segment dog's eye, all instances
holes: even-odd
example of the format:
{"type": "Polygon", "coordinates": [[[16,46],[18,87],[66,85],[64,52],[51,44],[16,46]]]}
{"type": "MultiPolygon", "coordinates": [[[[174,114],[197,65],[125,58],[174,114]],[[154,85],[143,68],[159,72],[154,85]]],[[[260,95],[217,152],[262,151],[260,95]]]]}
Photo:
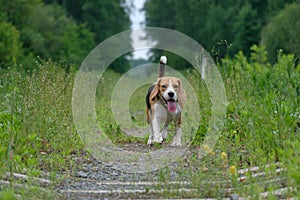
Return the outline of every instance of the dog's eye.
{"type": "Polygon", "coordinates": [[[167,88],[167,86],[165,85],[160,86],[163,88],[167,88]]]}
{"type": "Polygon", "coordinates": [[[173,85],[174,89],[178,89],[178,85],[174,85],[174,87],[173,85]]]}

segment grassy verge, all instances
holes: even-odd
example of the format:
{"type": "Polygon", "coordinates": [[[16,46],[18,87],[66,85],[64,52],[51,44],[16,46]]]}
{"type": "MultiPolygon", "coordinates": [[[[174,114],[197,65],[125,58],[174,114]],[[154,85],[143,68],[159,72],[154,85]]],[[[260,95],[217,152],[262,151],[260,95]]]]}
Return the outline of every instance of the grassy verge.
{"type": "Polygon", "coordinates": [[[7,170],[19,172],[38,169],[50,170],[50,171],[63,169],[67,164],[63,158],[72,152],[77,150],[82,147],[79,139],[75,131],[72,118],[71,107],[71,94],[74,76],[75,72],[66,73],[63,66],[49,62],[40,62],[36,70],[29,74],[24,75],[13,70],[2,71],[1,76],[1,90],[0,88],[1,108],[0,116],[1,124],[1,136],[1,145],[0,149],[1,155],[1,167],[3,172],[7,170]]]}

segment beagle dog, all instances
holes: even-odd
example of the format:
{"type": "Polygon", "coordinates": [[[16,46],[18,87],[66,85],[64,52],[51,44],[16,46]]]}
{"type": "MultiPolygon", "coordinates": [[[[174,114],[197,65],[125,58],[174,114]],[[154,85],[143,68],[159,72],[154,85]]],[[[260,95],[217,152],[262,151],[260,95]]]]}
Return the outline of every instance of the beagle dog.
{"type": "Polygon", "coordinates": [[[157,143],[162,143],[167,137],[168,126],[172,120],[175,124],[175,134],[173,139],[172,146],[181,146],[181,137],[182,133],[181,122],[181,116],[183,104],[185,102],[186,98],[185,92],[182,87],[182,83],[180,79],[173,77],[164,77],[165,71],[165,67],[167,60],[166,56],[162,56],[160,59],[158,78],[156,82],[149,88],[146,96],[147,114],[147,122],[149,123],[151,131],[149,137],[147,144],[151,145],[156,142],[157,143]]]}

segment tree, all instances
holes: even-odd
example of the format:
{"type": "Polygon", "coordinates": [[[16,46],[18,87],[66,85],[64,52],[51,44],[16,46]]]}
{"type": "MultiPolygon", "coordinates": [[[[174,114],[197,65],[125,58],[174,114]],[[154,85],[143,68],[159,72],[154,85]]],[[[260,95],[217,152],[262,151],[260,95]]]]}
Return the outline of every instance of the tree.
{"type": "Polygon", "coordinates": [[[250,55],[249,48],[254,44],[258,44],[261,38],[260,34],[261,30],[265,25],[268,19],[273,16],[288,3],[298,1],[296,0],[226,0],[222,1],[218,0],[187,0],[183,1],[179,0],[167,0],[163,1],[153,0],[147,0],[145,5],[146,17],[146,22],[147,26],[165,27],[179,31],[191,37],[200,43],[206,50],[211,51],[214,55],[214,57],[222,58],[227,53],[233,55],[242,49],[248,57],[250,55]],[[227,44],[231,44],[231,47],[227,50],[227,44]],[[216,49],[223,52],[218,52],[216,56],[216,49]]]}
{"type": "Polygon", "coordinates": [[[129,14],[129,9],[126,4],[124,0],[110,1],[112,0],[44,0],[48,5],[58,4],[65,8],[68,12],[77,22],[86,24],[93,33],[95,33],[95,42],[99,43],[111,36],[118,33],[122,31],[128,30],[130,25],[129,14]]]}
{"type": "Polygon", "coordinates": [[[258,21],[259,17],[257,11],[249,4],[247,4],[242,7],[243,8],[239,11],[237,19],[233,25],[234,33],[236,33],[233,42],[231,51],[236,52],[240,51],[238,50],[243,50],[246,56],[249,57],[250,55],[250,47],[254,44],[258,44],[260,39],[260,34],[259,34],[262,24],[258,21]]]}
{"type": "Polygon", "coordinates": [[[23,25],[27,20],[29,16],[37,5],[40,4],[40,0],[25,0],[27,1],[21,0],[8,0],[10,1],[4,0],[0,0],[0,17],[6,21],[11,23],[19,30],[21,29],[23,25]]]}
{"type": "Polygon", "coordinates": [[[262,34],[261,44],[265,45],[268,52],[268,57],[270,61],[275,62],[277,57],[278,50],[282,49],[286,53],[290,53],[295,54],[300,59],[300,20],[299,22],[300,16],[300,4],[295,3],[290,5],[287,5],[285,9],[281,11],[278,15],[271,19],[267,26],[263,29],[262,34]]]}
{"type": "Polygon", "coordinates": [[[77,24],[72,18],[67,16],[64,8],[57,4],[49,5],[39,4],[31,14],[28,19],[24,27],[21,31],[21,36],[27,54],[33,53],[43,58],[51,58],[56,61],[63,60],[69,62],[78,64],[82,62],[84,58],[94,45],[93,34],[82,24],[77,24]]]}
{"type": "Polygon", "coordinates": [[[0,22],[0,68],[5,68],[13,64],[15,64],[16,60],[16,59],[20,57],[22,53],[21,50],[21,42],[19,37],[19,33],[15,26],[8,22],[0,22]]]}
{"type": "MultiPolygon", "coordinates": [[[[16,56],[11,56],[12,51],[14,55],[21,54],[17,59],[17,63],[26,64],[25,68],[31,68],[37,56],[46,59],[50,58],[55,61],[63,61],[70,63],[80,64],[92,48],[107,38],[113,35],[129,28],[130,22],[128,14],[128,10],[124,3],[124,0],[113,1],[107,0],[98,0],[96,1],[88,0],[12,0],[8,1],[4,0],[0,0],[0,11],[1,33],[0,44],[5,45],[2,49],[2,57],[0,62],[8,64],[8,58],[16,58],[16,56]],[[16,43],[9,43],[13,38],[16,43]],[[14,53],[11,49],[15,49],[14,53]]],[[[129,63],[123,57],[114,62],[112,68],[118,71],[126,71],[129,67],[129,63]]],[[[123,41],[130,46],[130,39],[123,41]]]]}

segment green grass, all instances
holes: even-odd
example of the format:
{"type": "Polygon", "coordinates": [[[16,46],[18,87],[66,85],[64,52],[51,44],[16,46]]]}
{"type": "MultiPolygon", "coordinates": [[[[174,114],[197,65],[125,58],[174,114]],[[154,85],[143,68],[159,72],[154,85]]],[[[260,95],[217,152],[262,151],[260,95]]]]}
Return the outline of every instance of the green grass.
{"type": "Polygon", "coordinates": [[[49,62],[40,62],[37,69],[29,74],[25,75],[12,69],[1,71],[0,96],[1,100],[0,109],[0,144],[1,172],[9,171],[20,172],[26,171],[29,173],[38,174],[41,169],[50,171],[67,170],[70,163],[64,158],[82,148],[81,141],[76,133],[72,118],[71,107],[71,94],[75,72],[66,73],[62,66],[49,62]]]}
{"type": "MultiPolygon", "coordinates": [[[[245,197],[249,196],[255,199],[259,193],[275,189],[281,186],[260,184],[263,180],[251,178],[251,174],[246,174],[250,179],[247,184],[235,181],[237,169],[260,165],[262,171],[273,173],[269,178],[274,177],[275,163],[279,162],[286,170],[282,175],[286,179],[285,186],[295,188],[289,192],[290,196],[299,196],[300,174],[300,104],[300,66],[295,64],[295,58],[291,55],[278,54],[278,62],[272,65],[266,61],[266,54],[264,50],[254,46],[249,61],[241,52],[233,58],[223,59],[219,64],[219,68],[223,77],[227,95],[228,104],[224,129],[214,149],[209,149],[206,158],[199,159],[197,151],[207,131],[211,105],[208,90],[198,74],[191,70],[184,72],[186,78],[196,90],[198,97],[201,122],[191,146],[194,153],[178,163],[177,173],[180,178],[191,180],[198,192],[192,193],[186,193],[177,191],[164,193],[164,197],[216,197],[220,198],[226,196],[222,188],[236,187],[236,192],[245,197]],[[214,183],[214,187],[210,186],[214,180],[228,180],[231,184],[214,183]],[[265,168],[268,163],[272,168],[265,168]]],[[[31,176],[38,176],[44,171],[48,171],[55,177],[56,172],[69,171],[78,166],[71,162],[70,156],[81,152],[84,147],[75,129],[72,116],[71,103],[73,84],[76,71],[71,68],[67,73],[63,64],[46,61],[39,61],[36,70],[26,74],[12,69],[0,70],[0,177],[4,177],[6,172],[13,172],[26,173],[31,176]]],[[[111,71],[106,71],[97,89],[97,97],[96,107],[99,124],[114,143],[145,143],[147,138],[141,138],[124,135],[121,131],[121,127],[115,123],[110,108],[110,95],[120,75],[111,71]]],[[[143,86],[135,91],[131,98],[129,107],[132,118],[137,125],[146,125],[145,121],[146,117],[144,102],[144,96],[147,86],[143,86]]],[[[157,189],[162,188],[168,191],[171,186],[167,184],[172,177],[167,168],[160,171],[159,176],[162,183],[157,189]]],[[[10,187],[1,187],[0,192],[0,197],[6,199],[13,199],[16,194],[25,194],[10,187]]]]}

